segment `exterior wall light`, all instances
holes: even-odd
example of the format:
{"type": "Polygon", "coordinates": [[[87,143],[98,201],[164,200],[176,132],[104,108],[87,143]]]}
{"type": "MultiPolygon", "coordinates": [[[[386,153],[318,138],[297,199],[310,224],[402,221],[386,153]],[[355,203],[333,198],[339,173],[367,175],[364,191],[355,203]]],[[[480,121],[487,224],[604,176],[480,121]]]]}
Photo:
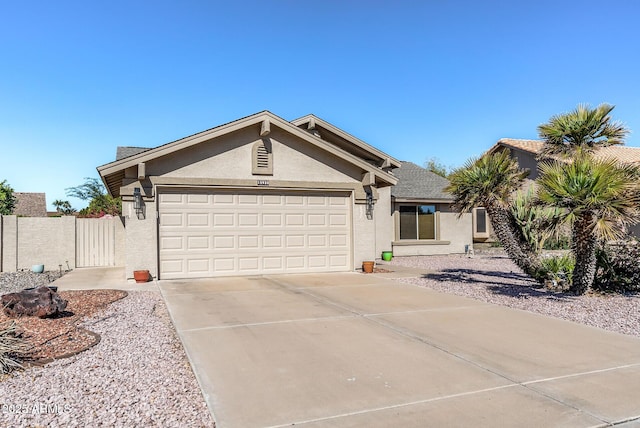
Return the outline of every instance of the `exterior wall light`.
{"type": "Polygon", "coordinates": [[[140,188],[136,187],[134,190],[133,195],[134,209],[139,219],[143,211],[143,205],[141,192],[140,188]]]}
{"type": "Polygon", "coordinates": [[[371,190],[369,190],[368,192],[367,190],[366,203],[366,215],[367,219],[371,220],[373,219],[374,203],[373,194],[371,190]]]}

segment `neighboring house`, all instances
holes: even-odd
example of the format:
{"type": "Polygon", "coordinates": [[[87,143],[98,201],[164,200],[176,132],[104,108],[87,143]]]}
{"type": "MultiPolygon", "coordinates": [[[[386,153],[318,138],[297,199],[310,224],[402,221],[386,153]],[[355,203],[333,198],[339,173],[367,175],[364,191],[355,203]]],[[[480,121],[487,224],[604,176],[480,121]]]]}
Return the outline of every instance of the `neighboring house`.
{"type": "MultiPolygon", "coordinates": [[[[501,152],[507,149],[510,153],[511,157],[517,161],[520,168],[529,170],[528,178],[529,184],[525,182],[525,187],[528,185],[538,177],[538,158],[544,144],[543,141],[537,140],[516,139],[502,138],[485,153],[490,154],[501,152]]],[[[617,145],[599,148],[593,155],[597,158],[606,158],[615,159],[622,163],[640,165],[640,148],[617,145]]],[[[474,213],[474,241],[486,239],[486,234],[478,234],[476,229],[475,212],[474,213]]],[[[635,226],[630,229],[630,233],[636,236],[640,236],[640,226],[635,226]]]]}
{"type": "MultiPolygon", "coordinates": [[[[511,139],[503,138],[488,150],[486,154],[493,154],[505,150],[509,150],[512,158],[516,159],[520,168],[530,170],[528,179],[535,180],[538,176],[538,157],[544,144],[541,140],[533,140],[511,139]]],[[[640,148],[617,145],[599,148],[595,153],[596,158],[612,158],[624,163],[640,165],[640,148]]]]}
{"type": "Polygon", "coordinates": [[[395,256],[412,255],[425,255],[459,253],[463,253],[472,245],[471,234],[472,221],[470,213],[459,217],[459,213],[451,208],[454,197],[443,190],[450,183],[447,179],[410,162],[401,162],[401,167],[393,171],[399,181],[391,190],[393,205],[394,229],[394,239],[392,243],[392,250],[395,256]]]}
{"type": "Polygon", "coordinates": [[[15,205],[13,211],[13,215],[24,217],[47,217],[46,202],[46,197],[44,193],[13,192],[16,199],[15,205]]]}
{"type": "MultiPolygon", "coordinates": [[[[126,273],[131,278],[133,270],[146,269],[161,279],[281,273],[344,271],[359,269],[364,261],[379,258],[382,251],[399,248],[394,224],[402,205],[392,201],[391,189],[399,181],[392,171],[401,166],[399,161],[312,114],[290,122],[265,111],[184,138],[155,148],[118,148],[117,161],[98,167],[98,171],[111,196],[122,196],[126,238],[126,273]]],[[[463,245],[448,237],[449,217],[440,215],[435,237],[427,239],[456,252],[464,252],[463,245]]],[[[444,212],[445,198],[440,202],[427,196],[413,200],[414,206],[424,201],[433,202],[444,212]]]]}

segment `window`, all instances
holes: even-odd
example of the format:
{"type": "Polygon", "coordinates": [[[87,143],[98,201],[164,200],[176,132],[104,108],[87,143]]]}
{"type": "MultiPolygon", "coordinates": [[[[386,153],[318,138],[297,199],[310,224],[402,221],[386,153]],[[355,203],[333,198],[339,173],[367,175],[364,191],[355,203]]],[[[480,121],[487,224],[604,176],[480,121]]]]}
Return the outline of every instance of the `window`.
{"type": "Polygon", "coordinates": [[[487,227],[486,210],[483,208],[477,208],[476,211],[476,233],[486,233],[487,231],[487,227]]]}
{"type": "Polygon", "coordinates": [[[417,240],[436,239],[436,209],[435,205],[421,205],[417,206],[399,206],[400,222],[399,228],[400,230],[400,239],[417,240]]]}

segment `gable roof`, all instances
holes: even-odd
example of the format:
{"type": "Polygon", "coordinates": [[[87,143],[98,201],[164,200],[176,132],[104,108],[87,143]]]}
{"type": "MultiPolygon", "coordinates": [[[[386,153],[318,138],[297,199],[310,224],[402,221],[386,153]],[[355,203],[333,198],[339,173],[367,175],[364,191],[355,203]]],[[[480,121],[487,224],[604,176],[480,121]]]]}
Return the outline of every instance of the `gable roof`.
{"type": "MultiPolygon", "coordinates": [[[[148,150],[143,150],[139,152],[98,167],[97,170],[110,194],[114,196],[119,196],[120,188],[125,175],[125,169],[181,150],[251,126],[258,126],[267,120],[270,124],[304,140],[312,145],[349,162],[372,174],[378,180],[389,185],[397,184],[397,178],[383,167],[371,163],[366,158],[360,157],[336,145],[322,139],[306,131],[276,115],[268,111],[263,111],[222,125],[221,125],[148,150]]],[[[364,146],[354,137],[349,137],[354,139],[353,144],[360,146],[366,151],[368,147],[373,155],[384,157],[385,161],[392,158],[368,145],[364,146]]]]}
{"type": "Polygon", "coordinates": [[[338,128],[326,121],[312,114],[310,114],[290,122],[299,128],[303,129],[317,137],[345,150],[357,156],[368,160],[373,164],[382,168],[396,168],[400,167],[400,161],[377,149],[354,136],[338,128]]]}
{"type": "Polygon", "coordinates": [[[29,217],[47,217],[46,201],[46,197],[45,193],[18,192],[14,192],[15,199],[15,205],[12,214],[15,215],[29,217]]]}
{"type": "Polygon", "coordinates": [[[402,161],[400,168],[394,170],[394,174],[398,177],[398,182],[391,190],[391,195],[397,199],[443,200],[444,201],[451,201],[454,199],[452,195],[443,190],[449,185],[449,180],[434,173],[411,162],[402,161]]]}
{"type": "MultiPolygon", "coordinates": [[[[595,153],[596,158],[612,158],[624,163],[635,164],[640,164],[640,148],[618,145],[614,145],[600,148],[595,153]]],[[[541,140],[514,139],[504,138],[498,141],[494,146],[487,151],[487,154],[495,153],[501,147],[521,150],[536,155],[540,153],[544,144],[541,140]]]]}
{"type": "Polygon", "coordinates": [[[118,146],[116,152],[116,160],[119,160],[150,150],[150,148],[135,147],[123,146],[118,146]]]}

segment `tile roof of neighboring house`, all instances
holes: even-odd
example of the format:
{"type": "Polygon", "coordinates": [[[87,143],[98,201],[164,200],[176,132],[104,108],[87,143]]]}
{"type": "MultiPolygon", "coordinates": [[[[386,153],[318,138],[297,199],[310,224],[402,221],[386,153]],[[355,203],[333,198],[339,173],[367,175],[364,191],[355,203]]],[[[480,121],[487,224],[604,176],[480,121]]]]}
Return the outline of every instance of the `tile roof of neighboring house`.
{"type": "Polygon", "coordinates": [[[121,146],[117,147],[116,157],[116,161],[144,152],[148,150],[150,150],[150,148],[135,147],[128,147],[121,146]]]}
{"type": "Polygon", "coordinates": [[[393,173],[399,180],[397,184],[390,190],[393,197],[401,199],[447,200],[448,201],[453,200],[453,196],[443,190],[450,183],[447,179],[436,174],[413,163],[403,161],[400,168],[394,169],[393,173]]]}
{"type": "Polygon", "coordinates": [[[46,201],[46,197],[45,193],[13,192],[16,199],[15,206],[13,212],[14,215],[29,217],[47,217],[46,201]]]}
{"type": "MultiPolygon", "coordinates": [[[[615,145],[601,148],[596,152],[596,156],[600,158],[613,158],[625,163],[636,163],[640,164],[640,148],[636,147],[623,146],[619,145],[615,145]]],[[[504,138],[499,140],[497,144],[489,151],[493,151],[498,146],[503,146],[522,150],[534,154],[538,154],[543,146],[543,142],[539,140],[528,140],[504,138]]]]}

